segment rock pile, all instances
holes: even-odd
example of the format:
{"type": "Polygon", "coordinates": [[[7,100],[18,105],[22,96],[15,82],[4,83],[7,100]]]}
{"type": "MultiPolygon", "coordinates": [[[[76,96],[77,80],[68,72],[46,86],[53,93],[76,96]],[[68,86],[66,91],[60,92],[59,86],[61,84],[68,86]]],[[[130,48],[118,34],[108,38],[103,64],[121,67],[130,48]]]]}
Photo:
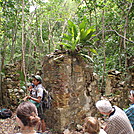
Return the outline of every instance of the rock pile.
{"type": "Polygon", "coordinates": [[[14,63],[16,64],[7,64],[4,68],[4,73],[5,75],[3,76],[2,83],[2,97],[3,97],[2,99],[3,103],[2,103],[3,105],[9,107],[9,105],[12,110],[11,106],[18,105],[19,100],[23,97],[24,97],[24,89],[22,89],[20,85],[21,84],[20,77],[21,77],[20,64],[18,63],[14,63]]]}

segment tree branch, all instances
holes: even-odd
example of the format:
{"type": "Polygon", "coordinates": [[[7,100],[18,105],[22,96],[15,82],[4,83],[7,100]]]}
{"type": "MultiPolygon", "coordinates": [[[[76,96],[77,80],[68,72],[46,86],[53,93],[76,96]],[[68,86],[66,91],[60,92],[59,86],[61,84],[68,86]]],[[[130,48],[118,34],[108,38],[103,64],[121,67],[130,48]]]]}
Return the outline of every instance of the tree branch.
{"type": "MultiPolygon", "coordinates": [[[[104,32],[114,32],[119,36],[129,42],[134,43],[134,41],[130,40],[126,38],[122,35],[120,34],[115,30],[107,30],[104,32]]],[[[103,30],[99,31],[99,33],[95,34],[97,35],[93,37],[89,40],[91,40],[95,37],[96,37],[103,32],[101,31],[103,30]]]]}
{"type": "Polygon", "coordinates": [[[111,31],[116,33],[117,35],[121,37],[127,41],[132,42],[130,43],[134,43],[134,41],[132,41],[128,39],[127,38],[120,34],[115,30],[106,30],[106,32],[107,32],[111,31]]]}

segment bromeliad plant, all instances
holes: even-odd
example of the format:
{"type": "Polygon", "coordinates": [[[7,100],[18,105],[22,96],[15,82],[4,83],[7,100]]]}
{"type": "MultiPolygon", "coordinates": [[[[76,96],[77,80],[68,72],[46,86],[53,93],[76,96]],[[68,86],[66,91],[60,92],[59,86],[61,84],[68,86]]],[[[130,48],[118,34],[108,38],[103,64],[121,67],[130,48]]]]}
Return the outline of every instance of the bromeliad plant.
{"type": "Polygon", "coordinates": [[[64,46],[65,49],[69,51],[73,54],[77,54],[76,53],[81,55],[86,58],[90,58],[88,59],[92,60],[90,56],[86,54],[88,53],[86,52],[90,52],[89,51],[94,53],[96,54],[98,53],[94,50],[96,49],[91,48],[92,46],[91,40],[90,42],[91,37],[96,36],[94,35],[95,29],[91,27],[87,29],[87,26],[85,21],[82,22],[78,25],[74,24],[73,22],[69,20],[68,23],[68,33],[66,34],[64,34],[63,39],[64,41],[65,39],[66,43],[61,42],[60,44],[64,46]]]}

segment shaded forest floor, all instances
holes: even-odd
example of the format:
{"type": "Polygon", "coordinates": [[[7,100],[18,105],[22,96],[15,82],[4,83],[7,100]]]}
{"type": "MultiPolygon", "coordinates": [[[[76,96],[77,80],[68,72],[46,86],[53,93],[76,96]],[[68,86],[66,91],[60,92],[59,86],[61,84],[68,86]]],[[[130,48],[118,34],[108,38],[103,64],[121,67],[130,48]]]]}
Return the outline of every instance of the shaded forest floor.
{"type": "MultiPolygon", "coordinates": [[[[20,132],[20,130],[17,124],[16,119],[16,115],[14,112],[11,118],[4,119],[0,119],[0,134],[14,134],[20,132]]],[[[50,132],[49,128],[48,131],[45,133],[43,134],[52,134],[52,132],[50,132]]],[[[103,126],[102,123],[103,122],[104,124],[104,122],[101,118],[100,122],[101,126],[103,126]]],[[[56,134],[58,133],[53,133],[56,134]]]]}
{"type": "Polygon", "coordinates": [[[4,119],[0,119],[0,134],[14,134],[18,132],[19,132],[19,130],[17,126],[16,120],[16,116],[14,113],[11,118],[4,119]]]}
{"type": "MultiPolygon", "coordinates": [[[[0,134],[14,134],[20,132],[20,130],[17,124],[16,119],[16,115],[14,112],[11,118],[4,119],[0,119],[0,134]]],[[[48,131],[45,133],[43,134],[52,134],[52,132],[48,131]]]]}

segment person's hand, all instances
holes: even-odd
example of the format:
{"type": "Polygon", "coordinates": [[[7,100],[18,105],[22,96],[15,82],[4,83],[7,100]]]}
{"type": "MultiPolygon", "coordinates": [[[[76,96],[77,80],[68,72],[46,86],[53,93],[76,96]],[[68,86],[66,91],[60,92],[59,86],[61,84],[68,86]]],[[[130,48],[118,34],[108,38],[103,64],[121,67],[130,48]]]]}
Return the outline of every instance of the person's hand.
{"type": "Polygon", "coordinates": [[[31,99],[31,96],[27,96],[23,98],[23,101],[26,101],[27,99],[31,99]]]}
{"type": "Polygon", "coordinates": [[[27,96],[27,99],[31,99],[31,96],[27,96]]]}
{"type": "Polygon", "coordinates": [[[27,100],[27,96],[23,98],[23,101],[26,101],[27,100]]]}

